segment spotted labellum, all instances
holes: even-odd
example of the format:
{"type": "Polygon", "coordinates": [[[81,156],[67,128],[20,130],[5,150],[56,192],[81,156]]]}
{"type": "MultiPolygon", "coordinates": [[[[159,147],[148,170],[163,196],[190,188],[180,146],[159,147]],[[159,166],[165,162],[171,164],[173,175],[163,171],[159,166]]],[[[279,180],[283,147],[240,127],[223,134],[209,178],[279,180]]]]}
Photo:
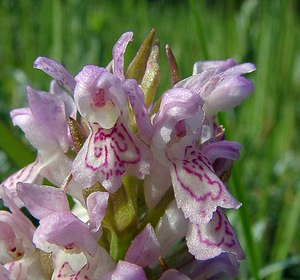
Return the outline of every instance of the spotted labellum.
{"type": "Polygon", "coordinates": [[[163,93],[158,92],[160,76],[159,59],[159,44],[152,29],[126,70],[124,62],[126,49],[133,36],[133,32],[126,32],[117,41],[112,52],[112,62],[106,67],[87,65],[73,77],[58,61],[38,56],[33,65],[52,78],[48,92],[27,87],[28,107],[11,111],[12,123],[20,128],[29,142],[36,150],[36,160],[15,173],[1,183],[0,196],[4,204],[10,211],[0,211],[0,279],[131,279],[135,280],[150,279],[216,279],[225,275],[233,276],[238,273],[239,263],[245,256],[237,237],[226,215],[227,209],[237,209],[242,205],[230,193],[227,183],[233,161],[238,159],[241,147],[237,142],[225,140],[224,128],[216,122],[218,112],[231,110],[249,96],[253,88],[252,82],[242,76],[255,70],[252,63],[237,64],[234,60],[195,62],[192,76],[180,81],[178,68],[171,48],[167,45],[166,52],[171,74],[171,87],[163,93]],[[24,207],[30,212],[30,219],[20,209],[24,207]]]}

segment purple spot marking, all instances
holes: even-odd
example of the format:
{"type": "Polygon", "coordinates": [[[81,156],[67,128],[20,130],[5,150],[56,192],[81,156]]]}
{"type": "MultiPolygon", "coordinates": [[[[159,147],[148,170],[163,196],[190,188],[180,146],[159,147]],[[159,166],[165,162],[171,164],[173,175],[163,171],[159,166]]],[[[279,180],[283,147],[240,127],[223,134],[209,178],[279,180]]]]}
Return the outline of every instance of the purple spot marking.
{"type": "Polygon", "coordinates": [[[30,165],[26,167],[25,167],[13,175],[8,178],[7,181],[4,181],[3,184],[4,185],[8,187],[12,187],[15,184],[20,181],[26,182],[30,177],[34,168],[35,168],[38,163],[38,159],[34,164],[30,165]]]}
{"type": "Polygon", "coordinates": [[[65,245],[65,249],[73,249],[74,247],[74,243],[73,242],[65,245]]]}
{"type": "Polygon", "coordinates": [[[207,191],[205,194],[198,196],[190,189],[190,187],[181,180],[180,176],[178,173],[177,167],[175,163],[174,162],[172,163],[175,170],[176,176],[176,177],[182,188],[188,192],[192,197],[194,199],[197,201],[204,201],[210,196],[213,201],[219,200],[221,196],[222,192],[222,187],[220,182],[216,180],[212,180],[205,172],[204,174],[204,168],[202,164],[206,165],[205,164],[202,159],[202,157],[197,157],[197,160],[194,160],[195,165],[191,164],[191,161],[184,160],[182,165],[182,169],[187,173],[198,178],[199,182],[203,182],[205,178],[205,180],[207,184],[208,184],[212,187],[217,187],[217,191],[216,195],[213,195],[211,191],[207,191]],[[192,167],[196,165],[198,169],[192,167]],[[191,165],[192,169],[188,166],[191,165]]]}
{"type": "Polygon", "coordinates": [[[197,227],[197,233],[200,240],[202,242],[208,246],[216,247],[220,247],[222,245],[226,246],[227,248],[231,248],[235,246],[236,242],[233,234],[229,227],[228,221],[226,219],[223,214],[222,214],[218,211],[216,211],[218,222],[217,221],[217,226],[215,228],[215,232],[221,232],[222,236],[221,240],[219,242],[215,241],[212,241],[206,238],[203,238],[201,233],[201,229],[198,224],[197,227]],[[229,238],[229,240],[225,239],[229,238]]]}
{"type": "Polygon", "coordinates": [[[112,129],[108,130],[99,127],[96,132],[93,131],[88,143],[88,151],[94,151],[91,153],[87,153],[85,156],[85,163],[86,167],[94,171],[99,171],[105,176],[105,180],[108,180],[112,175],[120,176],[125,173],[125,164],[136,164],[141,160],[140,151],[124,124],[117,122],[115,126],[112,129]],[[125,152],[130,152],[130,157],[129,159],[125,152]],[[97,158],[98,163],[94,162],[97,158]]]}

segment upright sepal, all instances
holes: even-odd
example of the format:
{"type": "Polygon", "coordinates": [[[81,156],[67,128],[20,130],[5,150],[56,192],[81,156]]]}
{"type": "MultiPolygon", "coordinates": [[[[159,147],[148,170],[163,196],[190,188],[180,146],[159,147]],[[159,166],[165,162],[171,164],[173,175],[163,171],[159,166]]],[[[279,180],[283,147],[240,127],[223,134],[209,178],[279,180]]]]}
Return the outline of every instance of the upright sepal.
{"type": "Polygon", "coordinates": [[[58,62],[52,59],[44,57],[38,57],[34,62],[33,67],[41,70],[50,76],[55,80],[62,86],[67,89],[71,93],[75,92],[74,91],[76,82],[75,81],[73,76],[58,62]]]}
{"type": "Polygon", "coordinates": [[[153,128],[150,119],[149,113],[145,105],[144,99],[144,95],[142,91],[136,81],[132,79],[128,79],[123,82],[123,86],[126,91],[130,104],[134,113],[135,121],[138,128],[140,137],[146,142],[149,143],[151,139],[153,132],[153,128]]]}
{"type": "Polygon", "coordinates": [[[131,32],[127,32],[121,35],[121,36],[116,43],[113,48],[112,55],[113,53],[113,72],[120,80],[124,80],[125,79],[124,72],[124,57],[125,51],[129,42],[133,40],[133,33],[131,32]]]}

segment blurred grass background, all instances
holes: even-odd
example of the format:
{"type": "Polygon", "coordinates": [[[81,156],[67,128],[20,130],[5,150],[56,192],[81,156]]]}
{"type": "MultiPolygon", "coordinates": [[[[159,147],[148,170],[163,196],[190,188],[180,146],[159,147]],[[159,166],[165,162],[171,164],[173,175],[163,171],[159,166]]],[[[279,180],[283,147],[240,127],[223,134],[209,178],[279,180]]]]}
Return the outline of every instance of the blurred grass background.
{"type": "Polygon", "coordinates": [[[133,1],[87,1],[73,0],[33,1],[1,0],[0,15],[0,150],[0,182],[9,174],[28,163],[34,158],[34,152],[20,135],[19,130],[12,127],[9,117],[9,111],[16,107],[26,106],[25,88],[27,84],[39,89],[47,90],[50,79],[40,71],[32,69],[32,64],[37,56],[47,56],[62,62],[72,74],[76,74],[86,64],[95,64],[105,66],[111,59],[111,48],[122,32],[132,30],[135,34],[135,41],[129,45],[127,57],[131,58],[150,29],[154,27],[161,44],[161,79],[160,94],[170,86],[167,62],[164,53],[164,44],[170,44],[177,59],[182,78],[190,76],[194,62],[198,60],[235,58],[239,63],[248,61],[256,64],[258,71],[248,76],[255,83],[255,92],[238,108],[233,111],[220,115],[219,120],[226,128],[226,138],[238,141],[243,144],[241,159],[234,165],[233,174],[229,183],[229,188],[244,205],[239,211],[231,211],[229,214],[248,257],[241,265],[241,273],[238,279],[300,279],[300,150],[299,146],[300,96],[300,1],[276,0],[181,1],[133,1]]]}

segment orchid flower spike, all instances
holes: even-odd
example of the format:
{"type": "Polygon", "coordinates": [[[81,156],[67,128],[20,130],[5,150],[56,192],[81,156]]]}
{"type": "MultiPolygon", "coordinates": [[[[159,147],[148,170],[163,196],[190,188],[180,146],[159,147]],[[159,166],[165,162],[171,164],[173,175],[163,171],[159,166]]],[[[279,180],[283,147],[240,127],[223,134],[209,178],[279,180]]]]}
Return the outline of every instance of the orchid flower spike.
{"type": "Polygon", "coordinates": [[[237,142],[225,139],[224,127],[216,121],[218,112],[231,110],[247,97],[253,89],[252,81],[242,76],[255,70],[254,64],[248,63],[237,64],[235,60],[196,62],[191,76],[180,81],[179,68],[170,46],[166,50],[171,72],[171,87],[164,92],[157,93],[160,79],[159,43],[155,38],[155,30],[151,30],[127,69],[124,62],[126,50],[133,37],[133,32],[126,32],[118,39],[112,50],[112,61],[109,66],[85,65],[74,77],[60,63],[50,58],[38,57],[33,65],[51,77],[50,88],[46,92],[27,87],[28,107],[16,109],[11,112],[12,122],[24,132],[26,138],[37,152],[36,160],[13,174],[1,183],[0,196],[4,204],[10,211],[0,211],[0,279],[88,279],[101,280],[128,279],[135,280],[158,279],[162,280],[215,279],[225,274],[232,277],[238,273],[239,263],[245,256],[236,234],[226,214],[227,209],[237,210],[241,205],[230,192],[228,180],[233,162],[238,159],[242,146],[237,142]],[[20,211],[23,206],[30,214],[30,219],[20,211]]]}

